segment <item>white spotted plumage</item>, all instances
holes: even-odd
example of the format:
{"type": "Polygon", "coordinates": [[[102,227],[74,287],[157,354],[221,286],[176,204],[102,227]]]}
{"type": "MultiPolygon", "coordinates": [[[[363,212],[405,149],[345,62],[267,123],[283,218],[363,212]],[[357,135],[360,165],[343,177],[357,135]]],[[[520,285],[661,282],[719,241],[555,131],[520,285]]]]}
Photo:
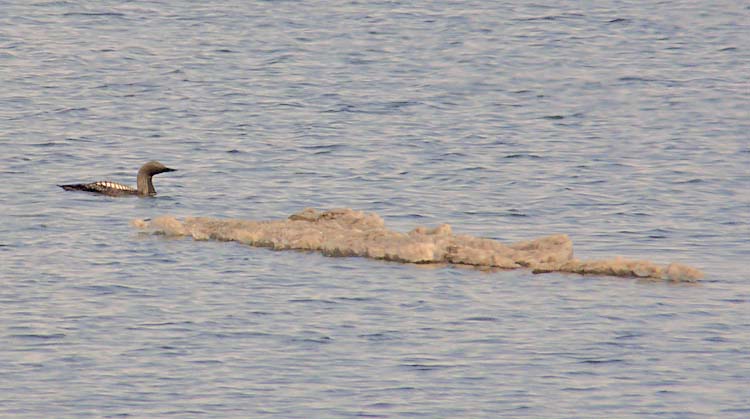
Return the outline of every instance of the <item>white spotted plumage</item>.
{"type": "Polygon", "coordinates": [[[100,181],[94,183],[97,187],[117,190],[124,191],[133,192],[137,190],[129,186],[109,181],[100,181]]]}

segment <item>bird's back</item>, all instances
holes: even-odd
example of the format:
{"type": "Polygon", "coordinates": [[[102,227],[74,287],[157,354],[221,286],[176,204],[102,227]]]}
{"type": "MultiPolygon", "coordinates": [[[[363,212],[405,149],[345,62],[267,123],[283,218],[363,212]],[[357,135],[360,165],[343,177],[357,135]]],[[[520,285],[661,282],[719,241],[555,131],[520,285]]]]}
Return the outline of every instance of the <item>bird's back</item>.
{"type": "Polygon", "coordinates": [[[79,184],[57,185],[66,190],[79,191],[83,191],[103,194],[111,196],[133,195],[137,195],[138,192],[135,188],[115,182],[107,181],[100,181],[96,182],[84,184],[79,184]]]}

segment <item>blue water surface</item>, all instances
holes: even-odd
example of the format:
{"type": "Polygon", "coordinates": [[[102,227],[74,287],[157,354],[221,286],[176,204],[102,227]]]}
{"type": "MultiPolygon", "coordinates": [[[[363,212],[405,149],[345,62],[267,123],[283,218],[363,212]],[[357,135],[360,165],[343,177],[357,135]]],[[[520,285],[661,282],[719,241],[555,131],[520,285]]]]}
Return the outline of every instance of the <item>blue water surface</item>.
{"type": "Polygon", "coordinates": [[[0,1],[0,417],[15,418],[604,418],[750,418],[750,163],[750,7],[739,1],[600,1],[524,2],[280,1],[0,1]],[[139,234],[128,222],[161,215],[278,219],[305,208],[350,207],[380,214],[396,231],[449,222],[455,231],[509,242],[558,233],[570,235],[578,258],[622,257],[691,264],[707,274],[699,284],[676,284],[603,277],[410,265],[253,248],[235,243],[200,242],[139,234]],[[157,199],[113,198],[62,191],[55,184],[110,180],[134,185],[138,166],[154,158],[180,171],[156,176],[157,199]]]}

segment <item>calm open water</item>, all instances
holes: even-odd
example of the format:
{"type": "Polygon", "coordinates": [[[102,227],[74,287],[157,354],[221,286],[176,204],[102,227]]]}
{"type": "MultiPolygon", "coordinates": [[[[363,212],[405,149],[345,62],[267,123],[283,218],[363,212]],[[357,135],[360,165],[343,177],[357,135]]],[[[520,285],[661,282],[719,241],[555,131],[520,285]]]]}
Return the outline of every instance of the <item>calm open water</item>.
{"type": "Polygon", "coordinates": [[[152,1],[0,1],[0,418],[358,418],[750,418],[750,125],[750,7],[739,1],[489,2],[309,1],[224,2],[152,1]],[[351,207],[381,214],[389,226],[401,230],[447,222],[457,231],[511,242],[554,233],[569,233],[581,258],[622,256],[695,265],[706,272],[705,280],[693,286],[615,278],[418,266],[252,248],[234,243],[200,242],[139,235],[129,220],[166,214],[267,219],[284,217],[305,207],[351,207]],[[61,191],[55,184],[108,180],[134,184],[137,167],[153,158],[180,170],[156,177],[157,199],[113,198],[61,191]]]}

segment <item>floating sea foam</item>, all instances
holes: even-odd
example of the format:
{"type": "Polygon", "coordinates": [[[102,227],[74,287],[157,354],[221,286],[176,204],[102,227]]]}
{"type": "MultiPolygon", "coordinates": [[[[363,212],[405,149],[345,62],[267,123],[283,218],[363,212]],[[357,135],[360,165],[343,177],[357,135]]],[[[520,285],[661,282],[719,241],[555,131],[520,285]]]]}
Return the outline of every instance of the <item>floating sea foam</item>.
{"type": "Polygon", "coordinates": [[[348,209],[337,209],[322,211],[308,208],[291,216],[286,220],[265,221],[229,220],[201,217],[188,217],[182,222],[171,216],[158,217],[150,221],[134,220],[133,226],[159,234],[174,236],[191,236],[196,240],[236,241],[254,246],[267,247],[278,250],[315,250],[329,256],[359,256],[408,263],[447,263],[507,269],[530,268],[535,273],[560,272],[646,278],[685,282],[692,282],[702,277],[702,273],[694,268],[673,263],[663,268],[651,262],[619,258],[605,260],[583,261],[574,258],[572,242],[566,235],[560,234],[507,245],[494,240],[465,235],[453,235],[450,225],[444,224],[434,228],[419,227],[405,234],[387,229],[379,215],[348,209]]]}

